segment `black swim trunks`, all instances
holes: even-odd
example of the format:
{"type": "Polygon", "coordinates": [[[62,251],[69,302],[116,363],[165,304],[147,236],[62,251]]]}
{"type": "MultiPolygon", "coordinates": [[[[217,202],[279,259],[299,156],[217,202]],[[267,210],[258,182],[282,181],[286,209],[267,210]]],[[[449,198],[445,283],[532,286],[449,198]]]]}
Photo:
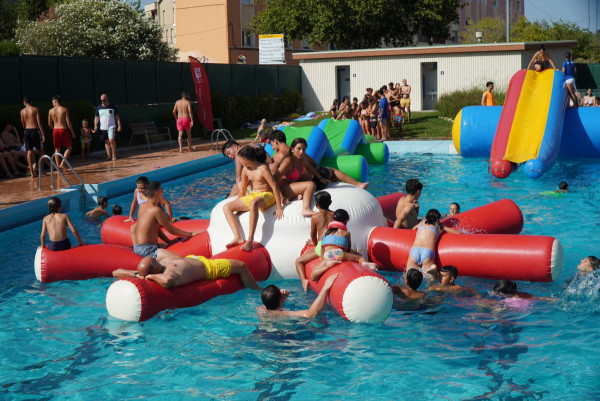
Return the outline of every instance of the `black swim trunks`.
{"type": "Polygon", "coordinates": [[[41,140],[41,131],[38,129],[24,129],[24,136],[23,140],[26,151],[31,151],[35,149],[42,149],[41,140]]]}

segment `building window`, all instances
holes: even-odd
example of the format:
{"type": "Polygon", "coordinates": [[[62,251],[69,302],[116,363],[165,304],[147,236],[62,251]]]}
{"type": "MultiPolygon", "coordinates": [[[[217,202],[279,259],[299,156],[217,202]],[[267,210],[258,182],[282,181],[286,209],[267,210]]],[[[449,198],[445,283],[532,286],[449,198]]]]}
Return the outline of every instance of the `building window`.
{"type": "Polygon", "coordinates": [[[170,32],[170,42],[172,45],[173,41],[173,29],[171,29],[170,32]]]}
{"type": "Polygon", "coordinates": [[[167,11],[163,10],[162,23],[162,25],[165,25],[166,23],[166,12],[167,11]]]}
{"type": "Polygon", "coordinates": [[[517,13],[520,13],[521,11],[521,1],[517,1],[516,3],[516,7],[517,13]]]}
{"type": "Polygon", "coordinates": [[[240,4],[245,5],[254,5],[254,0],[240,0],[240,4]]]}
{"type": "Polygon", "coordinates": [[[304,49],[311,49],[311,47],[309,43],[308,37],[306,37],[302,40],[301,44],[301,48],[304,49]]]}
{"type": "Polygon", "coordinates": [[[494,7],[498,7],[498,0],[493,0],[493,5],[494,7]]]}
{"type": "Polygon", "coordinates": [[[242,33],[242,46],[247,47],[255,47],[255,35],[252,31],[248,30],[243,30],[242,33]]]}
{"type": "Polygon", "coordinates": [[[168,44],[168,29],[165,29],[165,40],[168,44]]]}

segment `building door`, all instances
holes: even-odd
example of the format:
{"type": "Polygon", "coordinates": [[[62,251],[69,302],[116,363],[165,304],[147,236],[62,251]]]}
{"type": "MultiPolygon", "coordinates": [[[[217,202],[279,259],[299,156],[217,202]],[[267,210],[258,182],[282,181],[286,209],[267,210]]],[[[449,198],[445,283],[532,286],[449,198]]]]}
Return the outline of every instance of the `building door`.
{"type": "Polygon", "coordinates": [[[422,110],[434,110],[434,106],[437,101],[438,86],[437,83],[437,62],[429,62],[427,63],[421,63],[421,67],[422,83],[421,87],[422,89],[422,110]]]}
{"type": "Polygon", "coordinates": [[[344,96],[348,96],[350,98],[350,66],[336,66],[337,88],[337,97],[341,103],[344,96]]]}

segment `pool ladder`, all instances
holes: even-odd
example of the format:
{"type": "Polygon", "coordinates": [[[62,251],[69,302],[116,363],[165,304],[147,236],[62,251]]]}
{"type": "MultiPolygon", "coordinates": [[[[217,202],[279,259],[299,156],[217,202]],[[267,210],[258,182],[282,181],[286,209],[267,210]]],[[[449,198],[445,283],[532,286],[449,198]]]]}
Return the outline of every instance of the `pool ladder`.
{"type": "Polygon", "coordinates": [[[231,133],[226,129],[216,129],[212,131],[211,136],[211,142],[210,149],[212,152],[213,148],[213,143],[216,133],[215,150],[215,151],[218,150],[218,144],[220,135],[222,134],[225,140],[234,140],[234,139],[231,133]]]}
{"type": "Polygon", "coordinates": [[[65,176],[55,163],[53,158],[56,156],[61,157],[63,161],[74,174],[81,183],[82,191],[85,191],[85,184],[83,180],[75,170],[64,156],[63,154],[56,152],[52,156],[44,155],[39,158],[38,163],[38,173],[39,181],[38,190],[42,191],[42,162],[45,158],[49,161],[50,165],[51,188],[55,188],[54,181],[53,168],[57,171],[69,186],[71,189],[72,185],[65,176]]]}

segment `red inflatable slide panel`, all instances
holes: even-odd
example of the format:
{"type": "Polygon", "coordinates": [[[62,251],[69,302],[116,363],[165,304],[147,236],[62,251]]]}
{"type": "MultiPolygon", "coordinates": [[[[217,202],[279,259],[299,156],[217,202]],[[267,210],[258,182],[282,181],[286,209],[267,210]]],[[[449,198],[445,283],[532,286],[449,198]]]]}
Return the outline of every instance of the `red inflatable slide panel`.
{"type": "MultiPolygon", "coordinates": [[[[356,262],[345,261],[326,271],[316,282],[309,279],[314,268],[320,263],[321,259],[317,258],[307,264],[305,270],[306,276],[309,280],[310,287],[315,293],[319,294],[325,282],[329,276],[339,273],[329,293],[329,303],[341,316],[350,321],[376,323],[384,321],[391,314],[392,300],[391,286],[388,281],[380,275],[356,262]]],[[[315,248],[311,246],[304,249],[305,251],[315,248]]]]}
{"type": "MultiPolygon", "coordinates": [[[[103,243],[106,244],[120,245],[129,247],[133,247],[131,236],[131,227],[135,222],[124,222],[129,217],[120,215],[121,216],[112,216],[105,220],[101,229],[101,238],[103,243]]],[[[183,220],[173,223],[174,226],[185,231],[192,232],[199,230],[205,230],[208,228],[210,221],[202,219],[194,219],[192,220],[183,220]]],[[[177,238],[163,229],[163,231],[169,239],[177,238]]],[[[164,243],[163,241],[159,239],[160,243],[164,243]]]]}
{"type": "MultiPolygon", "coordinates": [[[[544,236],[488,234],[443,234],[438,243],[436,257],[436,264],[438,268],[444,265],[453,265],[457,267],[460,275],[490,279],[502,279],[547,282],[557,278],[562,268],[562,248],[556,238],[544,236]]],[[[416,234],[416,230],[403,230],[377,226],[371,233],[368,243],[369,256],[371,260],[379,265],[382,270],[405,270],[408,256],[416,234]]]]}
{"type": "Polygon", "coordinates": [[[34,264],[36,278],[42,282],[52,282],[64,280],[83,280],[100,277],[112,277],[112,271],[118,268],[135,270],[141,258],[133,253],[130,249],[122,246],[98,244],[81,246],[62,251],[52,251],[46,248],[37,247],[34,264]]]}
{"type": "MultiPolygon", "coordinates": [[[[153,281],[136,278],[128,278],[119,280],[112,284],[107,291],[106,302],[108,311],[111,316],[128,321],[146,321],[162,311],[168,309],[192,307],[205,302],[219,295],[229,294],[244,288],[238,275],[233,274],[229,277],[212,280],[201,280],[184,286],[167,289],[162,287],[153,281]]],[[[267,249],[255,242],[251,252],[242,251],[239,246],[213,256],[211,259],[236,259],[245,262],[256,281],[265,281],[271,273],[271,262],[267,249]]]]}

